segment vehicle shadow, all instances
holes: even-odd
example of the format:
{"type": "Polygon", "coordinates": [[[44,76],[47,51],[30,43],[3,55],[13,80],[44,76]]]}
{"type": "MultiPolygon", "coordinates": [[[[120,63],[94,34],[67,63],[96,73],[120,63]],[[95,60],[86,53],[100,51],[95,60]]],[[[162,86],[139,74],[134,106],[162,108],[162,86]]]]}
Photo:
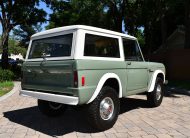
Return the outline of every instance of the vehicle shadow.
{"type": "MultiPolygon", "coordinates": [[[[72,108],[68,108],[64,115],[59,117],[54,118],[50,118],[43,115],[39,111],[37,106],[33,106],[35,107],[32,107],[21,109],[5,112],[4,113],[4,117],[15,123],[19,124],[48,135],[51,136],[61,136],[68,133],[75,132],[73,131],[84,133],[93,133],[98,132],[98,131],[94,129],[87,123],[84,110],[75,110],[72,108]]],[[[134,110],[140,108],[149,108],[146,101],[147,100],[128,98],[124,98],[126,99],[121,99],[121,110],[120,114],[134,110]]]]}
{"type": "Polygon", "coordinates": [[[147,100],[140,99],[130,98],[122,98],[120,101],[120,114],[124,114],[122,113],[128,112],[132,110],[134,110],[140,108],[151,108],[148,104],[147,100]]]}

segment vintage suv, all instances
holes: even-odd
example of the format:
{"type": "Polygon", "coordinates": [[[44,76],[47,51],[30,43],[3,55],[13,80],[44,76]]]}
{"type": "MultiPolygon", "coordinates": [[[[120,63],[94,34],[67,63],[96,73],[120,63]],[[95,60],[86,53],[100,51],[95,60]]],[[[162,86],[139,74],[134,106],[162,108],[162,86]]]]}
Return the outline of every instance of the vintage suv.
{"type": "Polygon", "coordinates": [[[136,38],[128,35],[94,27],[80,25],[76,25],[52,29],[32,35],[25,61],[22,68],[22,79],[20,95],[33,97],[38,99],[38,106],[41,112],[49,116],[56,116],[62,114],[66,108],[66,105],[73,105],[77,106],[84,105],[90,122],[92,126],[100,130],[104,130],[112,127],[116,121],[118,117],[120,109],[120,102],[119,98],[127,97],[127,96],[146,92],[147,98],[150,105],[155,107],[161,104],[163,96],[163,85],[165,82],[165,69],[164,65],[159,63],[145,62],[136,38]]]}

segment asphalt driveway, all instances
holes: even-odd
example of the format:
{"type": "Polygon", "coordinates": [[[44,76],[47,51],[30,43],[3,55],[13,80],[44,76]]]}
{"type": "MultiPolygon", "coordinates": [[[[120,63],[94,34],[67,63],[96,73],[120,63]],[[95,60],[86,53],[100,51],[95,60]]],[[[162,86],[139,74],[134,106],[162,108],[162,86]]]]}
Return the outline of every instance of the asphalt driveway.
{"type": "MultiPolygon", "coordinates": [[[[131,96],[125,99],[121,99],[121,112],[119,116],[118,120],[114,127],[106,131],[102,132],[98,132],[90,127],[86,121],[84,116],[84,112],[75,110],[72,108],[68,109],[63,116],[56,118],[49,118],[41,114],[38,109],[36,99],[29,98],[25,97],[20,97],[17,89],[17,92],[0,102],[0,138],[6,138],[10,137],[14,138],[21,137],[30,138],[59,137],[69,138],[90,137],[95,137],[99,138],[106,137],[110,138],[121,137],[125,138],[129,137],[154,138],[158,137],[161,138],[168,138],[172,137],[181,138],[190,137],[190,96],[179,95],[175,94],[168,97],[164,97],[164,100],[161,106],[156,108],[151,108],[147,105],[146,101],[146,97],[143,95],[139,95],[131,96]]],[[[18,87],[20,87],[20,83],[17,83],[18,87]]]]}

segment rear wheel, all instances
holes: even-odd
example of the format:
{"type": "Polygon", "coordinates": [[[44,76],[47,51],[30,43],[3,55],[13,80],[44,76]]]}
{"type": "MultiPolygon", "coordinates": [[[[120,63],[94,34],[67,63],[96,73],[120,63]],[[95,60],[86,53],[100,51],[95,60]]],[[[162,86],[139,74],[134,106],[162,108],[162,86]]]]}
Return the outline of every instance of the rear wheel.
{"type": "Polygon", "coordinates": [[[95,128],[101,130],[105,130],[111,128],[115,123],[118,117],[120,109],[120,102],[118,96],[118,95],[114,89],[108,86],[104,86],[106,87],[103,87],[100,93],[93,102],[88,105],[88,115],[89,123],[95,128]]]}
{"type": "Polygon", "coordinates": [[[68,106],[63,104],[47,101],[46,101],[38,99],[38,106],[40,111],[45,115],[50,117],[54,117],[59,116],[63,114],[67,107],[68,106]]]}
{"type": "Polygon", "coordinates": [[[147,93],[147,100],[150,106],[155,107],[161,106],[160,105],[162,102],[164,94],[163,84],[163,80],[162,79],[158,77],[156,80],[156,82],[153,92],[147,93]]]}

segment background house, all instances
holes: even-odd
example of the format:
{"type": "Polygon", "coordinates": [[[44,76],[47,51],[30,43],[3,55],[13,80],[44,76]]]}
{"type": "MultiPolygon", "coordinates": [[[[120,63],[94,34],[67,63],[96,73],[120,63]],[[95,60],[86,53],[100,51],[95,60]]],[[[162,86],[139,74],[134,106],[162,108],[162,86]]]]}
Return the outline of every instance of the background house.
{"type": "Polygon", "coordinates": [[[183,26],[179,26],[167,39],[165,43],[161,45],[159,49],[151,55],[151,61],[155,61],[164,63],[166,67],[167,73],[167,79],[174,80],[189,80],[190,78],[190,49],[186,49],[184,48],[185,40],[185,30],[183,26]]]}

